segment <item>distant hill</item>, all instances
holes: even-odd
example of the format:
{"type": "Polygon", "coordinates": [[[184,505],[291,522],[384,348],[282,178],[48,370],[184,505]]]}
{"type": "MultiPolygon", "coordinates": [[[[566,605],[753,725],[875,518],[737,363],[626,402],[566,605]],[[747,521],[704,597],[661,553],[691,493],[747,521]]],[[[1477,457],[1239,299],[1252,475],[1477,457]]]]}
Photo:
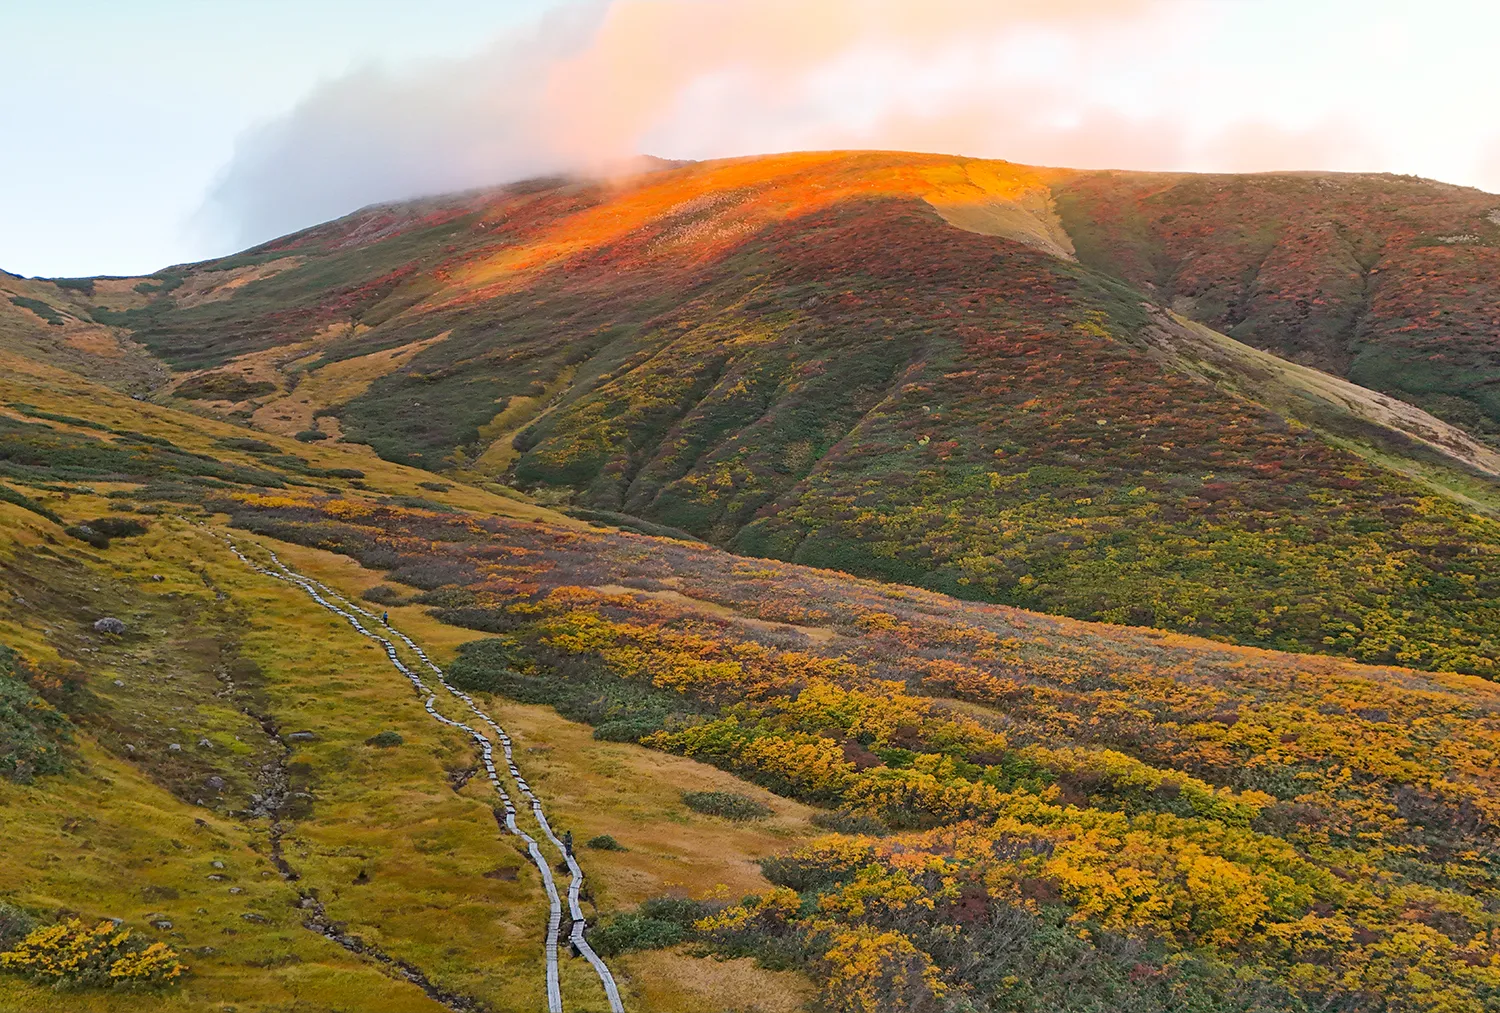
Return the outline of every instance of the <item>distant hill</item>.
{"type": "Polygon", "coordinates": [[[931,155],[827,152],[672,166],[611,183],[553,180],[371,208],[219,261],[170,269],[138,283],[144,302],[94,310],[91,318],[145,348],[178,373],[156,396],[286,435],[367,443],[388,460],[535,491],[549,503],[683,532],[731,549],[1076,617],[1170,628],[1243,643],[1495,675],[1499,664],[1500,528],[1485,379],[1495,359],[1484,317],[1494,225],[1489,194],[1396,177],[1289,175],[1222,178],[1072,172],[931,155]],[[1307,362],[1414,400],[1447,419],[1307,367],[1307,362]]]}

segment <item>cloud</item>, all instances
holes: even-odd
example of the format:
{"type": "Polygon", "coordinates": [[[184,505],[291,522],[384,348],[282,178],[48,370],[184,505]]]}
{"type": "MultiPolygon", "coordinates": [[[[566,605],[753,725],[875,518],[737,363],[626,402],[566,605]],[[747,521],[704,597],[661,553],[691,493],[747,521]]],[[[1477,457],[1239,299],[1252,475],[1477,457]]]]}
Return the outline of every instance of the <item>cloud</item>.
{"type": "Polygon", "coordinates": [[[550,142],[546,93],[553,68],[586,45],[599,25],[601,6],[574,6],[552,14],[525,34],[496,41],[472,57],[423,64],[397,71],[368,66],[318,86],[282,118],[251,130],[241,138],[198,215],[197,227],[245,246],[332,218],[370,203],[469,188],[556,171],[576,164],[550,142]]]}
{"type": "Polygon", "coordinates": [[[1312,96],[1296,92],[1300,72],[1311,82],[1336,77],[1316,46],[1281,53],[1274,75],[1258,79],[1243,72],[1262,58],[1254,43],[1246,45],[1238,68],[1222,65],[1244,7],[1176,0],[603,0],[560,8],[526,33],[497,41],[478,56],[399,70],[364,69],[322,85],[285,116],[246,135],[211,195],[205,212],[242,242],[259,241],[378,201],[490,184],[555,171],[599,171],[637,153],[702,158],[785,150],[863,147],[943,151],[1042,164],[1135,169],[1259,170],[1383,168],[1388,139],[1361,96],[1327,88],[1312,96]]]}

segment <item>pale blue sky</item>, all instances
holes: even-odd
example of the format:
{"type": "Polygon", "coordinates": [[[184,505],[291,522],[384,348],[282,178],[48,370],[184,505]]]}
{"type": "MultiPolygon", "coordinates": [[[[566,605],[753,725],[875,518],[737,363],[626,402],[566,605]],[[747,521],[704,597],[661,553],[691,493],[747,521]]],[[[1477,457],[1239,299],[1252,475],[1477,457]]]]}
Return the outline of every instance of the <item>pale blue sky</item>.
{"type": "Polygon", "coordinates": [[[539,172],[611,166],[634,152],[697,158],[791,149],[877,147],[946,151],[1046,164],[1193,170],[1343,169],[1407,172],[1500,191],[1500,4],[1470,0],[489,0],[0,0],[0,268],[30,275],[133,274],[229,251],[382,200],[504,181],[539,172]]]}
{"type": "Polygon", "coordinates": [[[249,127],[284,113],[317,84],[370,62],[398,63],[470,53],[513,25],[534,17],[542,0],[122,0],[0,0],[0,234],[0,268],[27,274],[141,273],[210,253],[226,252],[215,236],[199,234],[192,219],[216,176],[230,160],[236,138],[249,127]]]}

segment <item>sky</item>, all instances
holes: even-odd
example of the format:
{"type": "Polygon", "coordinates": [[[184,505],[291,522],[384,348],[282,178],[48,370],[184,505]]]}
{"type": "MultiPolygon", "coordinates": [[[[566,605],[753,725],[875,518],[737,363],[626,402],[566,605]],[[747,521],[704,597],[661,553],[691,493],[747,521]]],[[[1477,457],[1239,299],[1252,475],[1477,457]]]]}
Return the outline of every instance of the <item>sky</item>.
{"type": "Polygon", "coordinates": [[[490,185],[550,172],[617,172],[635,156],[709,158],[803,149],[872,148],[935,151],[1048,165],[1194,171],[1346,170],[1409,173],[1500,192],[1500,5],[1462,0],[419,0],[0,0],[0,269],[39,277],[140,273],[225,253],[385,200],[490,185]]]}

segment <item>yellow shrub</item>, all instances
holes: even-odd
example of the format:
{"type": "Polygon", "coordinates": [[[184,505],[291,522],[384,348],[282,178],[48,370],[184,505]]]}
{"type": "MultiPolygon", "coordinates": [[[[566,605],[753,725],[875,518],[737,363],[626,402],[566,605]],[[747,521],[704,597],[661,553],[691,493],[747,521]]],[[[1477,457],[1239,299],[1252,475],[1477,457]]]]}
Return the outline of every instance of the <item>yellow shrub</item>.
{"type": "Polygon", "coordinates": [[[0,969],[22,974],[41,981],[96,985],[136,983],[167,983],[178,979],[186,969],[178,960],[175,951],[160,942],[138,949],[130,944],[131,931],[118,929],[111,921],[102,921],[91,928],[78,918],[35,929],[17,944],[15,949],[0,954],[0,969]]]}

